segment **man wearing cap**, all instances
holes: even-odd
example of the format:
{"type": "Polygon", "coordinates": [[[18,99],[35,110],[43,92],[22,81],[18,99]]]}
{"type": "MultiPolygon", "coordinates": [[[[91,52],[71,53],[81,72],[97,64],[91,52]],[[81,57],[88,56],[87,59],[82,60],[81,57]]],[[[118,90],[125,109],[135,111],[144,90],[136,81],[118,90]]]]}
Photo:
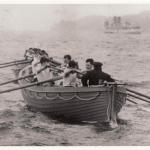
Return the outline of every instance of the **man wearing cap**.
{"type": "Polygon", "coordinates": [[[102,66],[103,64],[99,62],[94,62],[94,69],[90,71],[89,71],[85,74],[82,76],[82,85],[85,86],[97,85],[101,84],[105,81],[110,82],[114,82],[116,81],[112,78],[111,77],[109,74],[103,72],[102,70],[102,66]]]}

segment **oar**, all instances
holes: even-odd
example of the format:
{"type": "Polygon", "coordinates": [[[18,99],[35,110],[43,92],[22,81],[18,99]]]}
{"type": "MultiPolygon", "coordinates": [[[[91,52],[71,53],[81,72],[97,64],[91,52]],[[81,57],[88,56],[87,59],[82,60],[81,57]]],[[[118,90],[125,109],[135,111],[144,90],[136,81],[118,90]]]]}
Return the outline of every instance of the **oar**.
{"type": "Polygon", "coordinates": [[[17,65],[22,64],[30,63],[32,61],[27,60],[29,61],[17,62],[19,63],[10,64],[2,66],[0,66],[0,68],[4,68],[17,65]]]}
{"type": "Polygon", "coordinates": [[[140,106],[139,105],[137,102],[130,100],[132,99],[127,98],[127,102],[128,101],[134,104],[135,104],[136,108],[139,109],[144,110],[142,111],[150,112],[150,110],[144,107],[140,106]]]}
{"type": "Polygon", "coordinates": [[[29,75],[15,79],[11,80],[6,82],[0,83],[0,86],[8,84],[14,82],[27,78],[32,77],[36,74],[31,74],[29,75]]]}
{"type": "Polygon", "coordinates": [[[133,94],[127,93],[127,95],[133,97],[142,101],[144,101],[150,103],[150,101],[149,101],[145,99],[140,97],[133,94]]]}
{"type": "Polygon", "coordinates": [[[148,96],[144,94],[138,92],[127,88],[126,90],[131,93],[133,93],[142,97],[144,97],[150,99],[150,96],[148,96]]]}
{"type": "Polygon", "coordinates": [[[52,58],[49,58],[50,62],[51,62],[56,65],[59,66],[63,65],[61,63],[57,61],[52,58]]]}
{"type": "MultiPolygon", "coordinates": [[[[134,105],[138,108],[136,109],[140,109],[147,112],[150,112],[150,110],[144,107],[138,105],[138,103],[128,98],[127,97],[127,101],[132,102],[130,103],[136,104],[134,105]]],[[[134,98],[137,98],[137,97],[134,96],[134,98]]],[[[141,99],[142,98],[140,98],[140,99],[141,99]]],[[[144,99],[144,101],[145,101],[145,100],[144,99]]],[[[139,99],[139,98],[138,98],[138,99],[139,99]]]]}
{"type": "Polygon", "coordinates": [[[134,101],[128,98],[127,97],[127,101],[128,101],[134,104],[139,104],[134,101]]]}
{"type": "MultiPolygon", "coordinates": [[[[54,67],[58,67],[60,65],[55,64],[55,62],[53,62],[50,58],[49,60],[49,64],[54,67]]],[[[41,63],[39,62],[35,63],[34,66],[35,66],[41,63]]]]}
{"type": "Polygon", "coordinates": [[[0,63],[0,65],[6,65],[19,62],[26,61],[25,59],[21,60],[17,60],[9,62],[4,63],[0,63]]]}
{"type": "Polygon", "coordinates": [[[38,74],[47,68],[47,67],[48,66],[44,67],[37,72],[37,74],[32,74],[28,75],[15,79],[11,80],[6,82],[0,83],[0,86],[5,85],[9,83],[15,82],[26,78],[32,77],[38,74]]]}
{"type": "Polygon", "coordinates": [[[30,87],[35,86],[39,85],[37,84],[41,84],[45,83],[59,80],[63,78],[64,77],[61,76],[57,77],[47,80],[40,82],[32,83],[24,86],[16,87],[18,88],[13,88],[1,91],[0,90],[0,94],[6,93],[9,92],[18,90],[30,87]]]}
{"type": "Polygon", "coordinates": [[[58,65],[50,61],[49,64],[54,67],[58,67],[58,65]]]}
{"type": "MultiPolygon", "coordinates": [[[[53,68],[57,70],[57,71],[64,72],[64,70],[58,67],[56,67],[50,66],[53,68]]],[[[83,75],[83,74],[80,70],[76,69],[74,69],[76,73],[83,75]]]]}
{"type": "Polygon", "coordinates": [[[64,70],[60,68],[53,66],[51,66],[49,67],[55,70],[60,72],[64,72],[64,70]]]}
{"type": "Polygon", "coordinates": [[[58,70],[56,67],[52,66],[48,67],[50,68],[50,71],[52,71],[61,73],[63,71],[58,70]]]}
{"type": "Polygon", "coordinates": [[[126,81],[116,79],[114,80],[120,83],[123,83],[124,85],[132,87],[130,86],[136,86],[141,84],[139,83],[126,81]]]}

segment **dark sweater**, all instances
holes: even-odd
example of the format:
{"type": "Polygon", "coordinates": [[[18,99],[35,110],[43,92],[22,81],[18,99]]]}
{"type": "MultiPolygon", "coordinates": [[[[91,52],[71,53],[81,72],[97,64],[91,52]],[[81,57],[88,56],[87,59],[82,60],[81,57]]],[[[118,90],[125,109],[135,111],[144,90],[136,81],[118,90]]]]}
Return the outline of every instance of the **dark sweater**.
{"type": "Polygon", "coordinates": [[[82,82],[83,86],[88,86],[88,82],[89,80],[89,85],[99,85],[101,81],[102,84],[104,81],[110,82],[114,82],[115,80],[111,78],[112,77],[108,74],[98,70],[99,71],[95,70],[90,70],[92,71],[89,71],[85,74],[84,74],[82,78],[82,82]]]}

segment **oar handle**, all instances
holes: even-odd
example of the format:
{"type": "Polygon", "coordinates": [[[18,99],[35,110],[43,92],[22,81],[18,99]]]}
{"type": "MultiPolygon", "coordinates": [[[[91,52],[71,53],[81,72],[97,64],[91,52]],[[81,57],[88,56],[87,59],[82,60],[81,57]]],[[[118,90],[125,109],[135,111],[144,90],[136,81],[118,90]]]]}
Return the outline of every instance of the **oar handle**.
{"type": "Polygon", "coordinates": [[[64,70],[60,68],[53,66],[47,66],[51,69],[52,68],[53,69],[60,72],[63,72],[64,70]]]}
{"type": "Polygon", "coordinates": [[[142,101],[144,101],[150,103],[150,101],[147,100],[133,94],[127,93],[127,95],[133,97],[142,101]]]}
{"type": "Polygon", "coordinates": [[[128,101],[134,104],[138,104],[138,103],[128,98],[127,97],[127,101],[128,101]]]}
{"type": "MultiPolygon", "coordinates": [[[[49,67],[57,70],[57,71],[64,72],[64,70],[60,68],[52,66],[49,67]]],[[[78,73],[82,75],[84,75],[80,70],[74,69],[73,70],[77,73],[78,73]]]]}
{"type": "Polygon", "coordinates": [[[146,98],[150,99],[150,96],[148,96],[146,95],[133,90],[126,88],[127,91],[131,93],[133,93],[146,98]]]}
{"type": "Polygon", "coordinates": [[[5,85],[9,83],[15,82],[19,80],[20,80],[34,76],[36,74],[32,74],[27,76],[26,76],[18,78],[18,79],[11,80],[6,82],[0,83],[0,86],[5,85]]]}
{"type": "Polygon", "coordinates": [[[57,66],[61,66],[62,64],[61,63],[57,61],[52,58],[49,58],[49,61],[57,66]]]}
{"type": "Polygon", "coordinates": [[[40,82],[32,83],[24,86],[16,87],[18,88],[13,88],[6,90],[0,91],[0,95],[1,94],[9,92],[18,90],[30,87],[40,85],[38,84],[43,84],[49,82],[55,81],[59,80],[63,78],[62,76],[58,76],[60,77],[56,77],[52,79],[47,80],[40,82]]]}
{"type": "Polygon", "coordinates": [[[112,82],[106,82],[107,85],[126,85],[126,83],[122,83],[112,82]]]}
{"type": "Polygon", "coordinates": [[[30,63],[32,61],[22,61],[24,62],[15,63],[2,66],[0,66],[0,68],[4,68],[17,65],[22,64],[30,63]]]}
{"type": "Polygon", "coordinates": [[[44,67],[37,71],[36,75],[40,73],[46,69],[47,68],[49,67],[47,66],[44,67]]]}
{"type": "Polygon", "coordinates": [[[21,59],[23,60],[17,60],[9,62],[4,63],[0,63],[0,65],[6,65],[19,62],[26,61],[26,59],[21,59]]]}
{"type": "MultiPolygon", "coordinates": [[[[15,82],[23,79],[35,76],[36,74],[29,74],[31,75],[24,76],[17,79],[14,79],[6,82],[0,83],[0,86],[5,85],[9,83],[15,82]]],[[[37,70],[37,75],[38,74],[47,68],[48,67],[44,67],[38,71],[37,70]]]]}

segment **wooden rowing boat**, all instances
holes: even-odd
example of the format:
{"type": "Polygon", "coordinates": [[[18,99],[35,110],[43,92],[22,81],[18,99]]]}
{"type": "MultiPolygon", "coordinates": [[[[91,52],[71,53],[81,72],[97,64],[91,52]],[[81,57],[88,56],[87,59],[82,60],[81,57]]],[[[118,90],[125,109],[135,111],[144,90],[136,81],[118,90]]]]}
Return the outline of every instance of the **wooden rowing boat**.
{"type": "MultiPolygon", "coordinates": [[[[102,122],[111,121],[114,117],[115,116],[116,117],[119,112],[126,101],[126,89],[123,87],[114,85],[108,86],[86,87],[60,87],[62,86],[56,87],[45,87],[41,85],[37,85],[39,86],[34,86],[29,88],[23,89],[22,90],[22,94],[24,99],[29,107],[36,111],[45,112],[43,113],[48,113],[53,116],[61,116],[79,121],[97,121],[102,122]]],[[[20,71],[19,77],[23,76],[28,75],[28,71],[29,67],[27,67],[20,71]]],[[[26,85],[30,83],[30,79],[25,79],[19,81],[20,86],[26,85]]]]}

